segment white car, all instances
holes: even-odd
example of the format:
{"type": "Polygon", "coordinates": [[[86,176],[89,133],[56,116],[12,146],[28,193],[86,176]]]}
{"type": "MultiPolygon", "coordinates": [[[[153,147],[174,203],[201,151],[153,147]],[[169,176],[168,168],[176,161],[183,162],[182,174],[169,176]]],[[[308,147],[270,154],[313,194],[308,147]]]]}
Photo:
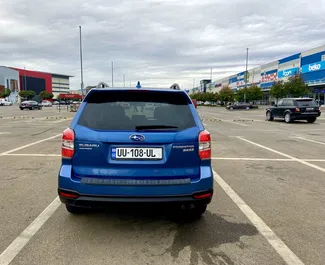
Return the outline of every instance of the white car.
{"type": "Polygon", "coordinates": [[[13,103],[4,99],[0,99],[0,106],[11,106],[12,104],[13,103]]]}
{"type": "Polygon", "coordinates": [[[52,103],[51,102],[47,100],[43,100],[41,104],[43,107],[52,107],[52,103]]]}

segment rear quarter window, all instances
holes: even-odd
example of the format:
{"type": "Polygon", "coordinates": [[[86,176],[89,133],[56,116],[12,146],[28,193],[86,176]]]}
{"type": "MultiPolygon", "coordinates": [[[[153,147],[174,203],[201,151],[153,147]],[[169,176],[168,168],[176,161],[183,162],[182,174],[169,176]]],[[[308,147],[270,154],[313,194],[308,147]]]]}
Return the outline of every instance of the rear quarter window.
{"type": "Polygon", "coordinates": [[[82,126],[97,130],[134,130],[138,126],[166,126],[177,127],[172,130],[184,130],[196,126],[194,118],[189,105],[191,101],[186,94],[182,92],[156,91],[131,91],[127,91],[123,90],[119,91],[100,91],[92,92],[86,99],[86,105],[81,114],[79,119],[78,124],[82,126]]]}

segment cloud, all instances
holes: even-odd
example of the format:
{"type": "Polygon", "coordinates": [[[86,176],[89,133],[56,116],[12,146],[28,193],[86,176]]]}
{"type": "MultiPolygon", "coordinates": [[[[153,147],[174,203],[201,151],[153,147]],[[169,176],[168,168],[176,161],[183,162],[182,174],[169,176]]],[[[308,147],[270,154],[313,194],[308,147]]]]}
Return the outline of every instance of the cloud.
{"type": "Polygon", "coordinates": [[[192,88],[194,77],[197,85],[201,79],[210,78],[210,68],[213,68],[213,79],[220,78],[245,70],[246,47],[250,47],[249,66],[253,67],[265,63],[324,44],[325,24],[323,17],[325,6],[324,0],[302,1],[285,1],[275,0],[267,4],[259,0],[234,0],[230,1],[192,0],[181,1],[165,0],[112,0],[108,1],[100,0],[85,1],[81,0],[58,1],[22,0],[0,0],[0,57],[3,65],[74,75],[71,81],[71,88],[80,88],[79,31],[79,25],[82,25],[84,80],[85,86],[95,84],[101,81],[111,84],[111,62],[114,61],[114,85],[123,86],[123,74],[126,74],[126,85],[135,86],[139,79],[144,86],[170,86],[175,81],[185,88],[192,88]]]}

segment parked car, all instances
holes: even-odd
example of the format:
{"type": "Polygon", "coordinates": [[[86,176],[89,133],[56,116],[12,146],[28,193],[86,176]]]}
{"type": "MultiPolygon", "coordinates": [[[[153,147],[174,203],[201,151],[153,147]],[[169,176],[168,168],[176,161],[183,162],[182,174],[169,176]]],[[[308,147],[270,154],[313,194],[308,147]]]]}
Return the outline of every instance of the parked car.
{"type": "Polygon", "coordinates": [[[305,120],[310,123],[314,123],[321,113],[319,106],[314,99],[310,98],[286,98],[279,100],[279,102],[266,110],[266,118],[268,121],[272,121],[277,118],[283,119],[287,123],[297,120],[305,120]]]}
{"type": "Polygon", "coordinates": [[[0,99],[0,106],[11,106],[12,104],[13,103],[4,99],[0,99]]]}
{"type": "Polygon", "coordinates": [[[198,104],[196,99],[192,99],[192,102],[195,108],[197,108],[198,104]]]}
{"type": "Polygon", "coordinates": [[[22,110],[27,109],[32,110],[36,109],[41,110],[42,108],[42,107],[41,103],[39,103],[35,101],[24,101],[20,103],[19,108],[22,110]]]}
{"type": "Polygon", "coordinates": [[[191,108],[192,101],[184,90],[168,89],[131,89],[97,88],[89,91],[83,102],[84,106],[77,111],[69,127],[63,132],[62,141],[62,161],[58,176],[58,192],[60,199],[66,206],[67,211],[71,213],[79,213],[85,207],[100,207],[111,202],[154,203],[166,203],[176,207],[183,215],[191,217],[199,217],[204,213],[213,195],[213,174],[211,164],[211,141],[209,132],[205,130],[198,113],[191,108]],[[156,107],[152,111],[139,112],[131,108],[127,111],[119,104],[126,103],[131,106],[141,104],[154,103],[156,107]]]}
{"type": "Polygon", "coordinates": [[[43,100],[41,104],[43,107],[52,107],[52,103],[51,102],[47,100],[43,100]]]}
{"type": "Polygon", "coordinates": [[[249,110],[253,108],[253,105],[248,103],[233,103],[235,104],[230,104],[226,106],[226,109],[229,110],[240,109],[244,109],[249,110]]]}

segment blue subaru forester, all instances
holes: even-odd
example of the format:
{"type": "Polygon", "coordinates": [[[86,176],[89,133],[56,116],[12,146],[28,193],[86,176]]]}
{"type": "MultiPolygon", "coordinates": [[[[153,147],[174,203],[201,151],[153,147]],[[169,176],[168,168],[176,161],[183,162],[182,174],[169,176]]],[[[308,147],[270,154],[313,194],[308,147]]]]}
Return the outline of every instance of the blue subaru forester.
{"type": "Polygon", "coordinates": [[[59,197],[70,213],[79,213],[83,208],[103,207],[110,203],[172,203],[192,216],[197,217],[202,215],[211,201],[213,193],[213,173],[211,165],[211,141],[209,132],[205,130],[198,114],[190,98],[185,91],[177,89],[131,88],[96,88],[89,91],[79,108],[69,127],[63,132],[62,141],[62,163],[58,176],[58,189],[59,197]]]}

